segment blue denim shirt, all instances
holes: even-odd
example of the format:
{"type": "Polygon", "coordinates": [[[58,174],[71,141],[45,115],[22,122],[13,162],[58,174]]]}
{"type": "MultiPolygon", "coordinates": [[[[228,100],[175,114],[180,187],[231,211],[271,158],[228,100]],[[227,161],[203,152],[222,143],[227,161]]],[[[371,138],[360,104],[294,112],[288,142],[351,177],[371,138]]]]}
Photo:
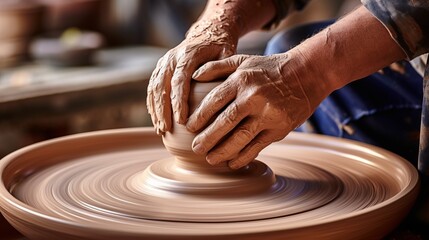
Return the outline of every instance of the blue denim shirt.
{"type": "Polygon", "coordinates": [[[429,66],[427,63],[427,54],[429,51],[429,1],[425,0],[361,0],[364,5],[387,29],[393,38],[403,50],[406,54],[409,60],[416,58],[413,62],[416,69],[424,74],[423,87],[423,94],[422,113],[420,137],[418,168],[424,175],[429,176],[429,66]]]}

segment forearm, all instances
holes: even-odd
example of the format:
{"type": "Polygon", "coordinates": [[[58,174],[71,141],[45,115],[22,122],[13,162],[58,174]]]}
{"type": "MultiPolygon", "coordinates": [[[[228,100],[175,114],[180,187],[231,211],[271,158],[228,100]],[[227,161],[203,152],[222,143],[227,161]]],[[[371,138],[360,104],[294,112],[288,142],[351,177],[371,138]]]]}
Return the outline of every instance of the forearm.
{"type": "MultiPolygon", "coordinates": [[[[391,37],[389,33],[381,23],[367,10],[363,6],[331,26],[291,50],[289,54],[298,55],[300,60],[297,75],[301,74],[308,78],[314,78],[313,84],[317,85],[327,94],[355,80],[366,76],[400,59],[404,59],[407,56],[391,37]]],[[[319,96],[319,98],[323,98],[327,96],[319,96]]]]}
{"type": "Polygon", "coordinates": [[[236,39],[253,30],[261,28],[273,18],[275,14],[275,8],[272,0],[258,0],[254,1],[244,0],[209,0],[204,11],[196,23],[191,29],[198,27],[201,22],[208,22],[219,29],[228,31],[229,34],[233,34],[236,39]]]}

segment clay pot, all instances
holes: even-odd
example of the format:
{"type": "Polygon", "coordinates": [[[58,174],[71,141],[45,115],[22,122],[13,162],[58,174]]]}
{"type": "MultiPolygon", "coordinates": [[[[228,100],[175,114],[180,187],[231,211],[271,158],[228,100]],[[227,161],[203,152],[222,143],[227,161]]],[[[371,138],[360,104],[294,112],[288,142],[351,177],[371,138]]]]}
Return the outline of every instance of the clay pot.
{"type": "Polygon", "coordinates": [[[0,1],[0,67],[5,67],[15,65],[27,57],[28,46],[33,35],[39,32],[41,24],[41,19],[42,9],[41,5],[25,1],[19,1],[5,0],[7,1],[0,1]]]}
{"type": "Polygon", "coordinates": [[[10,39],[23,38],[30,37],[36,33],[40,30],[40,25],[42,10],[42,6],[28,1],[16,1],[6,0],[0,2],[0,41],[6,39],[10,39]]]}
{"type": "MultiPolygon", "coordinates": [[[[172,129],[163,136],[163,141],[164,145],[169,152],[177,158],[178,164],[186,168],[204,168],[199,170],[203,171],[207,170],[216,171],[218,170],[223,171],[228,171],[227,165],[216,167],[210,166],[205,160],[205,156],[195,154],[192,150],[192,142],[195,137],[198,133],[192,133],[188,131],[185,126],[176,123],[176,120],[174,120],[172,129]]],[[[189,103],[189,113],[192,113],[207,94],[214,88],[221,83],[216,81],[214,82],[203,83],[193,82],[191,84],[191,92],[194,94],[191,94],[188,101],[189,103]]]]}

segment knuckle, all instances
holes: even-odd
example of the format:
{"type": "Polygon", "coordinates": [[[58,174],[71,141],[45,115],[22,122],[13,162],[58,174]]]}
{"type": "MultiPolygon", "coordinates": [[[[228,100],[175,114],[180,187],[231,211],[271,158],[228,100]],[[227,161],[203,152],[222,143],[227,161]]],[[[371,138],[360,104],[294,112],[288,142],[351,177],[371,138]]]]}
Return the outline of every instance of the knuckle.
{"type": "Polygon", "coordinates": [[[241,63],[245,62],[247,59],[251,58],[251,56],[246,54],[239,54],[241,55],[237,55],[237,60],[241,63]]]}
{"type": "Polygon", "coordinates": [[[225,123],[229,124],[233,124],[237,118],[237,115],[239,111],[238,108],[237,104],[232,103],[228,109],[222,113],[221,118],[225,123]]]}
{"type": "Polygon", "coordinates": [[[230,146],[232,145],[227,145],[222,148],[217,149],[212,153],[222,158],[228,158],[233,155],[234,149],[234,148],[230,146]]]}
{"type": "Polygon", "coordinates": [[[225,121],[225,123],[230,124],[236,124],[238,120],[241,120],[247,114],[249,110],[247,107],[248,106],[246,102],[243,103],[245,104],[238,103],[234,101],[228,106],[226,110],[221,113],[221,119],[225,121]]]}
{"type": "Polygon", "coordinates": [[[245,71],[237,69],[231,76],[233,76],[234,79],[240,83],[245,79],[247,78],[247,73],[245,71]]]}
{"type": "Polygon", "coordinates": [[[254,134],[252,133],[254,132],[246,128],[242,127],[239,127],[241,128],[238,131],[237,138],[244,139],[242,140],[246,139],[250,139],[253,138],[254,134]]]}
{"type": "Polygon", "coordinates": [[[175,54],[176,56],[177,49],[175,48],[171,48],[173,49],[168,50],[164,56],[161,58],[164,60],[174,58],[175,54]]]}
{"type": "Polygon", "coordinates": [[[183,54],[190,54],[194,51],[198,51],[199,49],[197,48],[200,48],[196,45],[192,44],[187,44],[183,46],[180,51],[183,54]]]}
{"type": "Polygon", "coordinates": [[[239,113],[240,109],[238,104],[236,103],[238,102],[232,102],[229,108],[228,109],[229,115],[235,116],[239,113]]]}
{"type": "Polygon", "coordinates": [[[201,120],[202,123],[208,123],[208,122],[213,115],[215,114],[214,110],[209,108],[208,110],[207,108],[203,111],[205,112],[201,111],[196,115],[198,116],[198,120],[201,120]]]}

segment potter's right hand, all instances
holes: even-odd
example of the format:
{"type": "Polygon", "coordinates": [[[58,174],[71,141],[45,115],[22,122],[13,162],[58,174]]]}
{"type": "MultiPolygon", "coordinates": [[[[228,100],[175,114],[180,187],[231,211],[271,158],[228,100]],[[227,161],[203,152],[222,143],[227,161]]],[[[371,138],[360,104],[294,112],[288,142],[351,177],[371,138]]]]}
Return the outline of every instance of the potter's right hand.
{"type": "Polygon", "coordinates": [[[190,89],[190,85],[191,77],[195,70],[208,61],[223,59],[232,55],[236,52],[236,46],[238,39],[237,33],[230,30],[230,26],[214,21],[201,20],[195,23],[188,32],[186,39],[177,46],[169,51],[159,60],[155,69],[150,79],[148,87],[147,106],[154,126],[158,135],[162,135],[165,132],[171,129],[174,113],[174,120],[181,124],[186,122],[188,115],[188,96],[190,89]]]}
{"type": "Polygon", "coordinates": [[[241,168],[246,165],[258,155],[260,151],[273,142],[280,140],[309,117],[317,106],[334,89],[324,78],[319,79],[316,71],[306,65],[308,61],[299,49],[285,53],[266,56],[236,55],[226,59],[207,63],[194,73],[193,77],[197,80],[202,82],[222,78],[227,78],[224,82],[210,91],[190,117],[187,123],[187,129],[192,132],[199,132],[193,141],[192,148],[195,153],[206,156],[206,160],[213,165],[225,162],[233,169],[241,168]]]}

